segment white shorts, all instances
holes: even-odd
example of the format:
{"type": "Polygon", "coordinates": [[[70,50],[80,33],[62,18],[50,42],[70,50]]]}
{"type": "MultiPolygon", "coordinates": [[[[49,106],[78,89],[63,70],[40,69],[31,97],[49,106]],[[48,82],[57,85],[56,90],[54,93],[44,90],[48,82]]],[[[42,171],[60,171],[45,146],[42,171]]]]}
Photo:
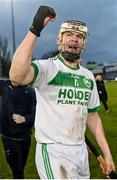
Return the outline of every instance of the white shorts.
{"type": "Polygon", "coordinates": [[[89,165],[87,148],[85,143],[81,145],[77,145],[73,146],[58,144],[41,144],[37,143],[36,150],[36,165],[38,173],[41,179],[88,179],[90,178],[89,165]]]}

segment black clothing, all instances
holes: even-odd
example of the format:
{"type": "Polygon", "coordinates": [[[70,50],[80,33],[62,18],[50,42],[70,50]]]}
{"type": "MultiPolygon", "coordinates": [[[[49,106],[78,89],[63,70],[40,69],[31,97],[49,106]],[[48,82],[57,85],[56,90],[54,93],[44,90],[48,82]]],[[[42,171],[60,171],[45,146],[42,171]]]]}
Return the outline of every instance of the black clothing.
{"type": "Polygon", "coordinates": [[[11,168],[13,173],[13,177],[16,178],[20,179],[24,178],[24,169],[26,162],[27,156],[28,158],[29,149],[31,142],[31,138],[32,128],[34,124],[35,115],[36,103],[36,98],[34,89],[30,87],[25,86],[21,86],[13,87],[10,81],[1,79],[0,82],[0,94],[2,98],[1,110],[0,117],[0,126],[1,126],[0,130],[0,134],[1,134],[4,147],[6,155],[7,161],[9,164],[11,168]],[[12,117],[13,113],[21,115],[25,118],[25,122],[17,124],[13,119],[12,117]]]}
{"type": "Polygon", "coordinates": [[[2,140],[5,151],[6,158],[8,163],[10,166],[12,170],[14,180],[15,179],[23,179],[24,177],[24,169],[26,162],[29,152],[29,150],[31,143],[31,136],[30,136],[28,137],[27,137],[22,140],[14,139],[16,140],[11,139],[7,139],[7,137],[2,137],[2,140]]]}
{"type": "Polygon", "coordinates": [[[103,104],[104,105],[104,109],[107,111],[108,111],[108,107],[107,103],[108,97],[106,89],[104,83],[104,81],[102,80],[98,81],[100,80],[96,80],[97,88],[100,100],[103,104]]]}

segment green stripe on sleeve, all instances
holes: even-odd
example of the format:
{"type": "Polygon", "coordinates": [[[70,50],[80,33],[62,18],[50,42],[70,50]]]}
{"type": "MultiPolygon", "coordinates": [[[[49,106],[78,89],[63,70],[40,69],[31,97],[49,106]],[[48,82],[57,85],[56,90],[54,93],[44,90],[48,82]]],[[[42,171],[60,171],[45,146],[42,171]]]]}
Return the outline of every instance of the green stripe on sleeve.
{"type": "Polygon", "coordinates": [[[39,70],[36,64],[32,62],[31,65],[33,66],[34,70],[34,77],[31,83],[31,84],[35,84],[33,83],[35,82],[39,72],[39,70]]]}
{"type": "Polygon", "coordinates": [[[99,107],[101,106],[98,106],[92,109],[88,109],[89,114],[91,112],[98,112],[99,111],[99,107]]]}

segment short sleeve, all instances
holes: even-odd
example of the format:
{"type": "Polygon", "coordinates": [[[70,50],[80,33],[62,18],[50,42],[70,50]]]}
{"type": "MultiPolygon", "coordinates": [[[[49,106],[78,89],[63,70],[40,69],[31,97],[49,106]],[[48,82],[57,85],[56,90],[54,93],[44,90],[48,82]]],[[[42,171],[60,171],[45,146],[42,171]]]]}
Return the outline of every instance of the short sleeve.
{"type": "Polygon", "coordinates": [[[54,61],[52,61],[48,59],[49,60],[36,60],[32,62],[32,65],[34,69],[34,77],[32,83],[31,83],[33,87],[42,88],[46,85],[47,85],[50,80],[54,77],[57,72],[57,70],[56,65],[52,62],[54,61]]]}
{"type": "Polygon", "coordinates": [[[91,92],[91,96],[88,104],[88,112],[95,112],[99,111],[100,103],[99,97],[96,84],[94,80],[93,81],[93,88],[91,92]]]}

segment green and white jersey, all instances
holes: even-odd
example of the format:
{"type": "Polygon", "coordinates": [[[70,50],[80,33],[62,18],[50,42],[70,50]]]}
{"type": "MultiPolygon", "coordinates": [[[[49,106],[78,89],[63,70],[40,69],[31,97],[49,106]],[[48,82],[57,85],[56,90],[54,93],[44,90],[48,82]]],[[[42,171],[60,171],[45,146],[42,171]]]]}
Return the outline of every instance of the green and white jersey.
{"type": "Polygon", "coordinates": [[[75,69],[71,68],[67,66],[63,63],[61,55],[57,55],[54,59],[43,60],[39,60],[33,61],[32,65],[33,65],[35,71],[35,75],[33,85],[35,87],[37,100],[36,114],[35,125],[35,135],[37,142],[42,143],[61,143],[65,144],[72,145],[82,144],[84,140],[84,135],[86,128],[86,124],[88,112],[94,112],[98,110],[100,104],[96,86],[92,72],[88,70],[81,66],[75,69]]]}

